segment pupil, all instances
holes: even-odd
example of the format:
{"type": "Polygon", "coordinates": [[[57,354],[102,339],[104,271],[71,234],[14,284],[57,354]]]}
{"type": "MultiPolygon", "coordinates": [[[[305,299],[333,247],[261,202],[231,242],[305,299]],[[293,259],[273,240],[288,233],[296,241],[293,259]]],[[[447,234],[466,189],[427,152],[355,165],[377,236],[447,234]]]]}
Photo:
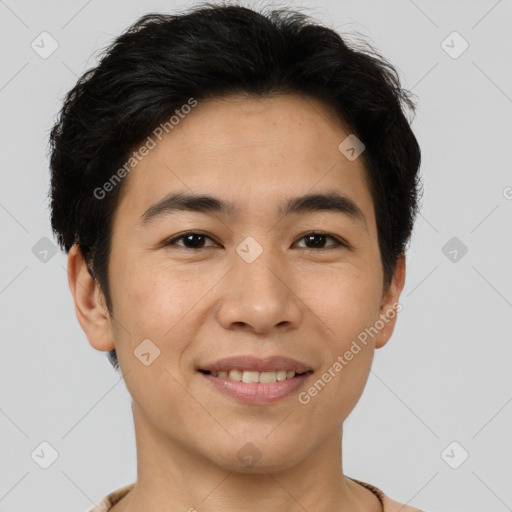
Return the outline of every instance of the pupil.
{"type": "Polygon", "coordinates": [[[314,234],[308,236],[309,241],[313,241],[316,237],[317,241],[317,243],[313,242],[313,246],[316,247],[322,246],[325,238],[325,235],[318,234],[314,234]]]}
{"type": "Polygon", "coordinates": [[[199,234],[190,234],[185,237],[185,239],[187,242],[187,244],[193,247],[197,247],[201,245],[201,240],[198,242],[197,238],[203,237],[203,235],[199,234]],[[189,243],[195,238],[196,243],[192,242],[193,243],[189,243]]]}
{"type": "MultiPolygon", "coordinates": [[[[204,240],[204,235],[200,234],[190,234],[183,239],[186,240],[186,245],[190,247],[201,247],[204,240]]],[[[325,235],[319,234],[312,234],[312,235],[305,236],[309,243],[311,243],[313,247],[322,247],[325,242],[325,235]]]]}

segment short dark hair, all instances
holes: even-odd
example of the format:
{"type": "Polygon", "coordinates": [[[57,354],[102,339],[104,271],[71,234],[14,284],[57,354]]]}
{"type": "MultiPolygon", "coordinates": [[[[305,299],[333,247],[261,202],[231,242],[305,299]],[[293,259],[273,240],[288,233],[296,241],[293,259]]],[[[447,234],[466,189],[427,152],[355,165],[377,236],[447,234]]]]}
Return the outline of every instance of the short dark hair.
{"type": "MultiPolygon", "coordinates": [[[[113,310],[108,281],[108,268],[113,214],[117,206],[122,182],[100,200],[92,192],[105,184],[126,162],[134,148],[192,97],[198,100],[240,93],[262,98],[279,94],[296,93],[318,99],[364,143],[363,159],[374,203],[385,288],[389,286],[398,257],[405,253],[417,212],[421,184],[418,173],[421,159],[420,148],[404,112],[408,109],[414,114],[416,105],[413,93],[402,88],[396,69],[369,44],[350,45],[335,31],[317,23],[307,15],[295,9],[277,8],[260,12],[241,6],[204,2],[179,15],[152,13],[143,16],[127,29],[104,50],[97,66],[85,72],[66,96],[50,135],[51,205],[51,224],[59,245],[67,254],[74,243],[78,245],[92,276],[100,286],[111,315],[113,310]]],[[[116,352],[112,349],[108,356],[114,368],[119,369],[116,352]]]]}

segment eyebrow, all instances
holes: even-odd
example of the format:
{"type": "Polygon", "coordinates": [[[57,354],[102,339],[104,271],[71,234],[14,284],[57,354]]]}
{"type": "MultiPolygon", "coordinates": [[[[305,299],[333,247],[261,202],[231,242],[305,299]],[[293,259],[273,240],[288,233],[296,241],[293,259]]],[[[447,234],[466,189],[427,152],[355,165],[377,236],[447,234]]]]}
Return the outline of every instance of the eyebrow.
{"type": "MultiPolygon", "coordinates": [[[[234,203],[208,195],[199,195],[180,193],[170,193],[162,199],[148,208],[141,217],[140,223],[144,225],[177,211],[190,211],[208,214],[223,214],[229,216],[237,215],[238,210],[234,203]]],[[[367,226],[365,217],[362,211],[352,199],[333,191],[325,193],[312,193],[297,197],[291,198],[281,204],[278,213],[283,216],[288,216],[292,214],[304,214],[309,212],[328,211],[340,213],[363,224],[367,231],[367,226]]]]}

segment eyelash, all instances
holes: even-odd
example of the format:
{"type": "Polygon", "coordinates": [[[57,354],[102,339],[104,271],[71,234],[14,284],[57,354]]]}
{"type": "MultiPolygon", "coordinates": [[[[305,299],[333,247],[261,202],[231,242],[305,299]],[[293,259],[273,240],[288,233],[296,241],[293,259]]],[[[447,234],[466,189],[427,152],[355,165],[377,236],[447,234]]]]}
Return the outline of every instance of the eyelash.
{"type": "MultiPolygon", "coordinates": [[[[298,240],[302,240],[309,236],[315,235],[322,236],[333,239],[335,242],[335,244],[326,248],[320,248],[316,249],[304,248],[303,249],[310,252],[322,252],[331,249],[339,247],[343,247],[350,248],[349,244],[345,242],[339,238],[331,234],[317,231],[313,231],[305,234],[301,236],[298,240]]],[[[216,243],[211,237],[204,233],[197,231],[189,231],[175,237],[164,242],[163,246],[170,246],[175,244],[175,242],[185,238],[191,235],[200,235],[210,239],[216,243]]],[[[183,246],[179,246],[184,249],[192,251],[198,251],[209,247],[192,248],[183,246]]]]}

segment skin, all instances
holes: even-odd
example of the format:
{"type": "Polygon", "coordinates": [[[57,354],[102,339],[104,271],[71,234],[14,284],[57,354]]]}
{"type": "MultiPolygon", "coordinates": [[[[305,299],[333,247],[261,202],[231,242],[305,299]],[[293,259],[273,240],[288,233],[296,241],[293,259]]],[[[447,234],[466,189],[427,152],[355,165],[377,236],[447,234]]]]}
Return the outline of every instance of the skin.
{"type": "Polygon", "coordinates": [[[317,100],[295,94],[262,99],[234,96],[201,102],[128,174],[114,218],[109,274],[114,316],[110,316],[97,283],[93,281],[76,246],[68,254],[69,281],[78,320],[92,347],[103,352],[116,348],[126,386],[131,394],[138,455],[138,478],[135,488],[112,509],[116,511],[195,510],[202,512],[258,511],[381,512],[380,501],[368,490],[344,476],[341,455],[343,423],[360,398],[368,378],[375,350],[385,345],[393,332],[396,314],[308,405],[300,404],[295,393],[269,405],[251,405],[238,402],[211,387],[196,370],[202,364],[233,355],[252,354],[262,357],[279,354],[306,362],[314,371],[300,391],[307,390],[351,345],[353,340],[397,303],[405,282],[405,257],[398,260],[391,285],[384,289],[375,215],[362,157],[350,162],[337,148],[350,131],[317,100]],[[241,211],[235,216],[177,211],[142,227],[139,219],[149,207],[173,191],[209,194],[233,202],[241,211]],[[366,225],[338,212],[326,211],[279,217],[276,207],[284,200],[307,193],[334,190],[351,198],[364,213],[366,225]],[[161,350],[160,356],[147,367],[132,353],[144,339],[150,339],[161,350]],[[249,265],[234,250],[249,235],[264,248],[260,256],[249,265]],[[207,233],[203,249],[187,249],[183,239],[164,247],[163,242],[191,230],[207,233]],[[321,252],[303,237],[316,229],[347,240],[349,247],[336,247],[332,238],[326,238],[321,252]],[[253,467],[246,466],[236,454],[250,441],[262,456],[253,467]]]}

